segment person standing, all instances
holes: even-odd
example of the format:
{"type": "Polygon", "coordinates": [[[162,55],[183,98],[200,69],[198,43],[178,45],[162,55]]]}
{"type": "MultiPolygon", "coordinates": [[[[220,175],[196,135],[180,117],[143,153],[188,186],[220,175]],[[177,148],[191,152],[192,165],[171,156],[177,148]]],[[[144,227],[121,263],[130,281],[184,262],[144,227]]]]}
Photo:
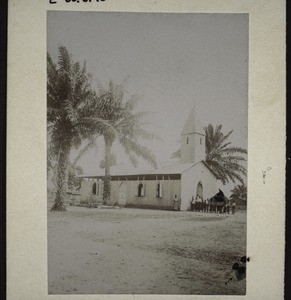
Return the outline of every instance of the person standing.
{"type": "Polygon", "coordinates": [[[173,199],[174,205],[173,209],[176,211],[180,210],[179,209],[178,201],[178,197],[177,194],[175,194],[173,199]]]}
{"type": "Polygon", "coordinates": [[[202,211],[205,212],[206,212],[206,198],[204,201],[202,198],[202,211]]]}
{"type": "Polygon", "coordinates": [[[232,205],[232,214],[235,214],[236,207],[236,203],[235,200],[233,200],[232,205]]]}
{"type": "Polygon", "coordinates": [[[205,211],[208,212],[209,212],[209,201],[208,197],[205,201],[205,207],[206,205],[205,211]]]}
{"type": "Polygon", "coordinates": [[[227,199],[226,204],[226,213],[228,213],[229,215],[230,211],[230,199],[227,199]]]}
{"type": "Polygon", "coordinates": [[[191,211],[195,211],[195,204],[196,202],[194,196],[192,196],[191,205],[191,211]]]}
{"type": "Polygon", "coordinates": [[[213,211],[213,199],[209,199],[209,212],[212,213],[213,211]]]}
{"type": "Polygon", "coordinates": [[[203,207],[202,198],[199,196],[197,196],[197,210],[199,211],[203,211],[203,207]]]}
{"type": "Polygon", "coordinates": [[[198,211],[199,209],[199,200],[197,195],[196,194],[195,202],[194,211],[198,211]]]}

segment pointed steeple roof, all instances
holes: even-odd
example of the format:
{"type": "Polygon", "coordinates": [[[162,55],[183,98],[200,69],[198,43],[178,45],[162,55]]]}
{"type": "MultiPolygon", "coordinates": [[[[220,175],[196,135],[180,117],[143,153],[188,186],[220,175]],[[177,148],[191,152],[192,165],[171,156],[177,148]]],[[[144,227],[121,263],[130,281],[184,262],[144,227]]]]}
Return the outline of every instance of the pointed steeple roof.
{"type": "Polygon", "coordinates": [[[187,134],[196,133],[200,134],[205,135],[205,132],[199,120],[197,111],[195,103],[195,101],[194,99],[193,107],[191,112],[184,126],[181,134],[187,134]]]}

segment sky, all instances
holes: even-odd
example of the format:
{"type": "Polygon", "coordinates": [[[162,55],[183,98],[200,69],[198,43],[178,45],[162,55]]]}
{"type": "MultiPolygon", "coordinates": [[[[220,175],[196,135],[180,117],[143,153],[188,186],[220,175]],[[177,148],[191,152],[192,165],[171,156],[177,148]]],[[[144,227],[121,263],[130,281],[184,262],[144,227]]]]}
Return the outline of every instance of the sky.
{"type": "MultiPolygon", "coordinates": [[[[137,95],[140,99],[137,111],[149,111],[149,116],[144,120],[148,123],[145,128],[161,137],[161,141],[146,141],[142,143],[151,149],[158,161],[168,160],[171,154],[179,148],[180,134],[194,103],[202,126],[222,124],[223,133],[233,130],[229,140],[236,146],[247,148],[247,113],[248,91],[248,15],[244,14],[140,13],[73,12],[49,11],[47,17],[47,49],[53,60],[57,62],[58,47],[63,44],[72,55],[75,61],[86,62],[87,69],[93,76],[93,87],[98,84],[107,85],[110,79],[119,84],[126,80],[126,98],[137,95]]],[[[93,174],[104,154],[103,143],[100,139],[97,150],[92,148],[79,162],[85,174],[93,174]]],[[[121,148],[116,143],[112,150],[117,156],[117,162],[130,163],[121,148]]],[[[76,155],[77,151],[72,151],[72,158],[76,155]]]]}

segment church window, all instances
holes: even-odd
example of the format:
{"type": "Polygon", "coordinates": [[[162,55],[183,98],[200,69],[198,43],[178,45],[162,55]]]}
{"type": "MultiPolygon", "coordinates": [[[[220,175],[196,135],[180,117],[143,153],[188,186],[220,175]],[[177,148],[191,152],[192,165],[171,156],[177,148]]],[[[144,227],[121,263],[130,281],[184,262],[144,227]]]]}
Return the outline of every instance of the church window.
{"type": "Polygon", "coordinates": [[[142,182],[141,181],[138,185],[138,195],[136,196],[140,197],[143,197],[144,195],[144,186],[142,182]]]}
{"type": "Polygon", "coordinates": [[[200,136],[200,145],[202,145],[202,138],[200,136]]]}
{"type": "Polygon", "coordinates": [[[95,195],[96,195],[96,182],[94,182],[92,188],[92,194],[95,195]]]}
{"type": "Polygon", "coordinates": [[[186,142],[188,145],[189,141],[189,137],[187,137],[187,140],[186,142]]]}
{"type": "Polygon", "coordinates": [[[156,187],[156,197],[158,198],[162,198],[162,184],[159,182],[156,187]]]}

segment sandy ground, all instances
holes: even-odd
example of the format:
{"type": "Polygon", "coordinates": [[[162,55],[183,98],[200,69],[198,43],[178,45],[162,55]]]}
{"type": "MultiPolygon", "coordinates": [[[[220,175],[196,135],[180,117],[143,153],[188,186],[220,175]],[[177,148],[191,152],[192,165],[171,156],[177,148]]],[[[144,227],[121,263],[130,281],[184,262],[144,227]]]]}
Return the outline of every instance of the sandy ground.
{"type": "Polygon", "coordinates": [[[182,212],[135,209],[104,209],[77,207],[68,207],[68,211],[64,213],[48,213],[48,238],[49,294],[122,294],[126,293],[145,294],[245,294],[246,284],[245,279],[237,281],[231,270],[233,263],[246,254],[246,212],[239,212],[234,215],[221,215],[197,212],[182,212]]]}

